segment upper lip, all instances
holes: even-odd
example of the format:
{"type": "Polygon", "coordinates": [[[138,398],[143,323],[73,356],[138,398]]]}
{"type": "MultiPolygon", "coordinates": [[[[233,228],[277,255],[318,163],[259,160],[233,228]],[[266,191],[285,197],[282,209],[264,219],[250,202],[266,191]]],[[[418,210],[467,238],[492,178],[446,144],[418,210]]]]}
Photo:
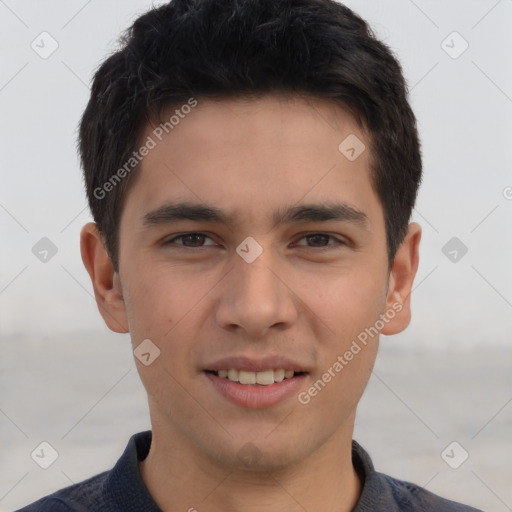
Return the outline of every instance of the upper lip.
{"type": "Polygon", "coordinates": [[[307,368],[303,365],[287,357],[276,355],[270,355],[260,358],[250,358],[246,356],[231,356],[219,359],[205,366],[205,370],[215,371],[233,369],[247,371],[258,372],[273,369],[279,369],[292,370],[296,372],[307,372],[307,368]]]}

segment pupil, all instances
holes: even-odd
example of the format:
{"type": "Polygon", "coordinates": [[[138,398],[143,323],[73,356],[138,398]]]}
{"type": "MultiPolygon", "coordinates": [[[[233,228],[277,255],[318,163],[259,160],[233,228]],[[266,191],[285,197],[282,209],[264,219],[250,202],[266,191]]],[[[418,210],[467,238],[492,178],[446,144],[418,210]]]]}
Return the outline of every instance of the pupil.
{"type": "Polygon", "coordinates": [[[329,238],[325,235],[321,235],[319,234],[317,235],[311,235],[308,237],[310,241],[313,240],[314,240],[313,244],[315,245],[315,242],[320,242],[320,245],[325,245],[327,244],[321,242],[327,242],[327,238],[329,238]]]}
{"type": "Polygon", "coordinates": [[[193,243],[189,244],[195,246],[200,245],[201,241],[202,241],[203,235],[200,235],[196,234],[194,235],[188,235],[184,238],[185,242],[187,240],[192,240],[192,242],[193,243]],[[194,243],[194,241],[196,242],[198,243],[194,243]]]}

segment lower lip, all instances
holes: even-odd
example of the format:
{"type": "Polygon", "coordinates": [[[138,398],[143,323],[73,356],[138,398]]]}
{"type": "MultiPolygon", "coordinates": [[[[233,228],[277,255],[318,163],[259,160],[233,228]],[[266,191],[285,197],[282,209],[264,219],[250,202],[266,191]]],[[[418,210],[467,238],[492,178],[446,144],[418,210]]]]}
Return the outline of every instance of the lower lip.
{"type": "Polygon", "coordinates": [[[226,378],[222,378],[212,373],[203,372],[217,391],[227,399],[239,406],[249,408],[268,408],[298,393],[303,384],[306,374],[301,374],[271,385],[246,385],[231,381],[226,378]]]}

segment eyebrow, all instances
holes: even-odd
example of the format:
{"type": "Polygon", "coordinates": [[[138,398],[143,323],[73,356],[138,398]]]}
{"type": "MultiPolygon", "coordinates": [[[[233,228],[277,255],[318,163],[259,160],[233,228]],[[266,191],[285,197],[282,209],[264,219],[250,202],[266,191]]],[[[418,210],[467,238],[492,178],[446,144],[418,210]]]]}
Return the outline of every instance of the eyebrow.
{"type": "MultiPolygon", "coordinates": [[[[369,219],[365,213],[344,203],[322,203],[320,204],[303,204],[275,211],[272,217],[274,227],[281,224],[304,222],[323,222],[332,220],[353,223],[365,229],[369,229],[369,219]]],[[[142,224],[147,227],[160,225],[182,220],[198,221],[224,224],[228,225],[234,223],[238,216],[234,214],[228,214],[215,206],[185,202],[169,203],[145,214],[142,218],[142,224]]]]}
{"type": "Polygon", "coordinates": [[[291,207],[283,211],[278,211],[274,214],[273,219],[274,225],[298,222],[323,222],[332,220],[353,223],[368,230],[369,224],[369,219],[365,213],[350,206],[344,203],[328,203],[326,204],[305,204],[291,207]]]}

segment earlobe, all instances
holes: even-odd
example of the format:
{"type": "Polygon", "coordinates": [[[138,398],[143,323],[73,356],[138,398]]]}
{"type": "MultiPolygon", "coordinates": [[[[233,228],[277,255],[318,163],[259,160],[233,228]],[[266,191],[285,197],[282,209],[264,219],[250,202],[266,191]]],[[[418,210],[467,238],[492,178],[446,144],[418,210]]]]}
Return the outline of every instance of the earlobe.
{"type": "Polygon", "coordinates": [[[397,251],[390,271],[388,292],[387,296],[386,309],[387,316],[389,320],[381,332],[387,335],[396,334],[402,331],[409,325],[411,317],[410,297],[415,276],[418,268],[419,260],[419,245],[421,237],[421,227],[416,223],[411,223],[408,228],[407,234],[397,251]]]}
{"type": "Polygon", "coordinates": [[[108,327],[114,332],[123,333],[129,332],[126,310],[119,275],[115,272],[110,258],[104,246],[103,240],[95,223],[88,223],[81,229],[80,244],[82,260],[91,279],[99,311],[108,327]]]}

